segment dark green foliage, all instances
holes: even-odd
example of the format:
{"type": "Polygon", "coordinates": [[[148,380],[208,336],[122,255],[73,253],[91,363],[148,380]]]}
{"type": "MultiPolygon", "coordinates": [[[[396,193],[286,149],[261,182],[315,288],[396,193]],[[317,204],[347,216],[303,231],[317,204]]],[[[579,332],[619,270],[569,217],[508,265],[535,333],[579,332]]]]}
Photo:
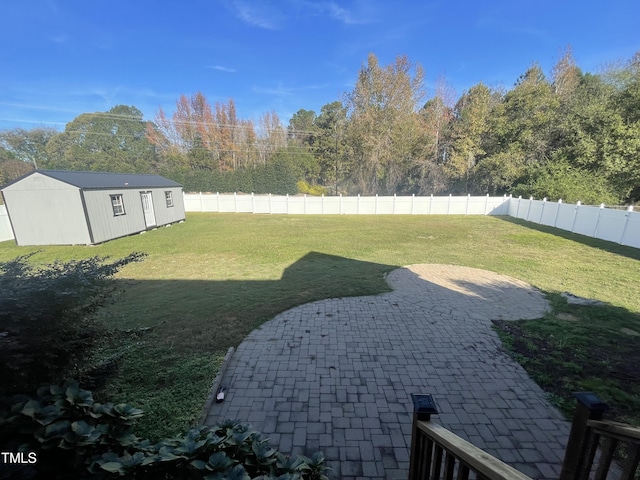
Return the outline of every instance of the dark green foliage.
{"type": "Polygon", "coordinates": [[[58,381],[77,370],[89,353],[101,330],[91,318],[98,308],[105,304],[115,289],[115,283],[109,281],[116,272],[129,263],[142,260],[145,254],[133,253],[124,258],[108,263],[102,258],[97,257],[67,262],[60,262],[38,267],[31,265],[28,261],[33,254],[19,257],[11,261],[0,263],[0,361],[0,397],[36,388],[40,385],[58,381]]]}
{"type": "Polygon", "coordinates": [[[224,479],[277,478],[319,480],[326,480],[323,455],[318,452],[310,458],[302,456],[293,459],[283,456],[255,431],[239,421],[227,421],[212,428],[198,427],[190,430],[184,435],[154,443],[140,439],[131,433],[130,426],[142,415],[143,411],[125,404],[96,403],[90,391],[80,389],[74,381],[62,385],[39,388],[36,397],[19,396],[0,410],[0,448],[4,451],[36,452],[38,463],[2,470],[0,478],[42,478],[51,479],[114,478],[121,477],[141,479],[224,479]]]}
{"type": "Polygon", "coordinates": [[[67,124],[64,131],[50,138],[46,144],[46,158],[38,164],[40,168],[68,170],[127,172],[145,173],[156,170],[159,160],[153,147],[147,139],[146,135],[148,122],[144,121],[142,112],[133,106],[118,105],[105,112],[83,113],[67,124]]]}
{"type": "Polygon", "coordinates": [[[560,160],[542,165],[537,165],[530,168],[528,178],[522,183],[515,186],[511,193],[525,197],[532,196],[539,199],[546,198],[551,201],[556,201],[560,199],[567,203],[574,203],[578,201],[590,205],[596,205],[603,203],[610,205],[617,205],[621,199],[615,194],[615,190],[608,182],[604,175],[578,167],[573,167],[565,161],[560,160]]]}
{"type": "Polygon", "coordinates": [[[302,167],[296,164],[296,160],[288,156],[274,158],[274,160],[264,165],[223,172],[206,170],[184,171],[168,171],[163,174],[181,183],[185,192],[219,192],[224,193],[237,192],[263,194],[269,193],[283,195],[297,193],[296,183],[301,177],[302,167]]]}

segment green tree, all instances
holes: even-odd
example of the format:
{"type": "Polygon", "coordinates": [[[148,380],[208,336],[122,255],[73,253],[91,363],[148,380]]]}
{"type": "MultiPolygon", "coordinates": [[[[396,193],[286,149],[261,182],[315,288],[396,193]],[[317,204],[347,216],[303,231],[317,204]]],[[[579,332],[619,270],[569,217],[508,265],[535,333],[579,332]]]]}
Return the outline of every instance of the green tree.
{"type": "Polygon", "coordinates": [[[525,175],[529,167],[550,158],[557,147],[555,134],[559,102],[539,65],[534,64],[518,80],[514,88],[506,93],[501,101],[491,111],[488,122],[489,126],[484,143],[485,157],[479,161],[474,171],[474,187],[476,191],[494,194],[506,192],[525,175]]]}
{"type": "Polygon", "coordinates": [[[49,140],[59,132],[52,128],[38,127],[29,130],[18,128],[0,131],[0,147],[12,154],[13,158],[32,165],[32,168],[38,168],[43,166],[47,161],[47,157],[46,146],[49,140]]]}
{"type": "Polygon", "coordinates": [[[569,203],[580,201],[585,204],[596,205],[603,203],[610,205],[619,204],[620,198],[604,176],[593,171],[571,165],[567,160],[557,159],[555,161],[535,166],[529,170],[527,179],[513,188],[512,193],[525,197],[532,196],[538,199],[546,198],[552,201],[562,200],[569,203]]]}
{"type": "Polygon", "coordinates": [[[287,130],[289,141],[295,145],[301,147],[311,147],[315,141],[316,131],[315,121],[317,117],[315,112],[312,110],[299,109],[292,117],[289,122],[287,130]]]}
{"type": "Polygon", "coordinates": [[[419,136],[420,124],[417,112],[424,98],[423,83],[423,69],[418,65],[414,67],[406,56],[398,56],[393,63],[383,67],[379,65],[378,60],[374,54],[369,54],[366,64],[360,69],[354,90],[346,96],[346,104],[348,111],[347,140],[353,150],[353,170],[352,177],[357,191],[364,194],[385,193],[395,193],[405,177],[413,162],[414,143],[419,136]]]}
{"type": "Polygon", "coordinates": [[[453,189],[458,193],[478,193],[472,190],[473,173],[478,162],[486,154],[484,141],[489,131],[489,118],[492,110],[499,101],[499,97],[484,84],[479,83],[463,94],[456,104],[450,130],[450,137],[451,147],[445,166],[448,178],[453,182],[453,189]]]}
{"type": "Polygon", "coordinates": [[[314,126],[318,131],[312,149],[320,168],[319,181],[322,185],[331,186],[334,194],[338,195],[341,191],[341,187],[350,173],[350,166],[347,148],[345,131],[347,123],[346,109],[340,101],[335,101],[322,106],[320,115],[315,119],[314,126]]]}
{"type": "Polygon", "coordinates": [[[143,121],[143,113],[135,107],[119,105],[106,112],[86,113],[82,114],[66,125],[64,132],[55,135],[48,142],[46,147],[47,155],[46,168],[78,170],[148,173],[156,171],[162,166],[158,163],[154,148],[147,139],[147,122],[143,121]]]}

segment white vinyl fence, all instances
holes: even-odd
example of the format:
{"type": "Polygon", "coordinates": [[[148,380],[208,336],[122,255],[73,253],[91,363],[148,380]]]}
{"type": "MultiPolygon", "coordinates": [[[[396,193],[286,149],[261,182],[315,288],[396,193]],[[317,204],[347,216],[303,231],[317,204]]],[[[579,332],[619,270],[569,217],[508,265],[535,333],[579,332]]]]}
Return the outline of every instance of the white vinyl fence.
{"type": "MultiPolygon", "coordinates": [[[[416,215],[441,214],[468,215],[506,215],[584,235],[634,247],[640,248],[640,212],[636,212],[630,207],[626,210],[620,210],[576,204],[507,197],[473,196],[376,196],[372,197],[350,196],[329,197],[232,194],[209,194],[197,193],[184,195],[185,210],[189,212],[231,212],[289,214],[411,214],[416,215]]],[[[0,241],[10,240],[14,238],[5,205],[0,205],[0,241]]]]}
{"type": "Polygon", "coordinates": [[[248,194],[199,194],[184,194],[185,210],[189,212],[216,212],[294,214],[436,214],[477,215],[508,215],[509,197],[471,196],[394,196],[339,196],[335,197],[258,195],[248,194]]]}
{"type": "Polygon", "coordinates": [[[5,205],[0,205],[0,241],[12,240],[14,237],[13,231],[10,223],[5,205]]]}
{"type": "Polygon", "coordinates": [[[561,202],[549,202],[545,200],[539,200],[516,198],[511,198],[509,202],[508,215],[517,218],[544,225],[550,226],[591,237],[640,248],[640,212],[634,212],[631,206],[626,210],[606,209],[603,203],[600,207],[577,204],[566,204],[561,202]]]}
{"type": "Polygon", "coordinates": [[[346,197],[288,196],[241,194],[211,194],[195,193],[184,195],[185,210],[189,212],[220,212],[288,214],[418,214],[493,215],[506,215],[592,237],[640,248],[640,212],[634,212],[632,208],[621,210],[575,204],[568,204],[521,198],[480,196],[402,196],[346,197]]]}

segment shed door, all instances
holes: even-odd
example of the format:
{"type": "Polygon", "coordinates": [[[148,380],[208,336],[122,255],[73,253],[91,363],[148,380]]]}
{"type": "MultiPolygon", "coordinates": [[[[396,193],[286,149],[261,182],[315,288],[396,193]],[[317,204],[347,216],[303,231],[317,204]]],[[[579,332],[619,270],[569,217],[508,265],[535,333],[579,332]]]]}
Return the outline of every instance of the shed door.
{"type": "Polygon", "coordinates": [[[147,228],[156,226],[156,222],[155,217],[152,196],[152,192],[141,192],[141,197],[143,209],[144,214],[145,222],[147,228]]]}

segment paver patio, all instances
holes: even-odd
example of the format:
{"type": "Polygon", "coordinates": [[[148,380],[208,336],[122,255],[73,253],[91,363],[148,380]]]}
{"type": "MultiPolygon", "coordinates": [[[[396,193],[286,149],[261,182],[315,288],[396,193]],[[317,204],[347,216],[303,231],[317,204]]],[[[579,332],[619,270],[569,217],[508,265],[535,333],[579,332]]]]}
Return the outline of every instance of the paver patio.
{"type": "Polygon", "coordinates": [[[306,304],[284,312],[251,333],[236,350],[222,380],[228,391],[225,402],[211,405],[205,423],[211,425],[227,418],[242,419],[264,434],[282,453],[297,455],[323,451],[334,478],[407,479],[412,411],[411,393],[433,393],[441,413],[432,419],[533,478],[558,478],[570,426],[523,369],[502,351],[500,341],[491,327],[491,321],[541,318],[549,306],[541,293],[522,281],[483,270],[449,265],[416,265],[391,271],[386,280],[395,291],[375,296],[333,299],[306,304]]]}

